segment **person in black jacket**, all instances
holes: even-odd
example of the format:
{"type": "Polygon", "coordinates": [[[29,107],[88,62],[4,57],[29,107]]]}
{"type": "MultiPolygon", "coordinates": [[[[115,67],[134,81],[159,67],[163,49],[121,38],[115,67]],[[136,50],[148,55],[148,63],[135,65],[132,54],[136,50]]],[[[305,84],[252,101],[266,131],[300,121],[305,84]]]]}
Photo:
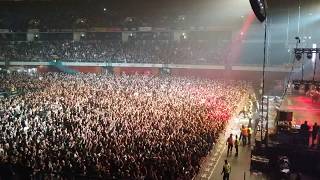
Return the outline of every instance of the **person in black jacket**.
{"type": "Polygon", "coordinates": [[[302,137],[303,141],[303,144],[307,146],[309,146],[309,127],[307,123],[307,121],[305,121],[304,124],[301,125],[300,129],[300,133],[302,137]]]}
{"type": "Polygon", "coordinates": [[[318,132],[319,132],[319,128],[320,129],[318,124],[316,122],[313,126],[312,131],[312,146],[316,145],[315,144],[314,142],[316,141],[318,132]]]}

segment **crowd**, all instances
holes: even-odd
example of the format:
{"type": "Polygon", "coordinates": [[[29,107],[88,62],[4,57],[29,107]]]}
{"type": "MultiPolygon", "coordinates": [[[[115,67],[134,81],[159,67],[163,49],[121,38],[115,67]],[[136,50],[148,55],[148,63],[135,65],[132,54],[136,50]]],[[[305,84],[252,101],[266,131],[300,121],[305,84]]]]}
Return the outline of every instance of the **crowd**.
{"type": "Polygon", "coordinates": [[[81,74],[75,75],[53,74],[28,76],[24,75],[10,74],[0,78],[5,80],[3,86],[10,89],[13,85],[17,90],[23,88],[25,93],[18,96],[0,99],[0,128],[2,132],[0,136],[0,160],[1,176],[9,178],[16,166],[25,177],[31,174],[48,173],[56,173],[66,176],[74,174],[80,174],[86,176],[96,176],[106,179],[190,179],[198,172],[202,157],[206,156],[209,151],[214,145],[217,136],[223,129],[242,99],[248,95],[250,86],[245,82],[240,82],[213,80],[206,80],[193,78],[159,77],[134,75],[130,76],[96,75],[87,75],[81,74]]]}
{"type": "Polygon", "coordinates": [[[215,47],[208,42],[194,41],[189,41],[175,42],[151,40],[147,41],[136,40],[127,42],[113,41],[92,41],[88,40],[79,42],[71,41],[22,42],[18,42],[11,44],[2,44],[0,48],[0,59],[16,60],[21,61],[41,61],[58,60],[65,61],[88,62],[100,62],[129,63],[156,63],[169,64],[173,63],[178,64],[222,64],[223,54],[221,54],[221,48],[215,47]]]}

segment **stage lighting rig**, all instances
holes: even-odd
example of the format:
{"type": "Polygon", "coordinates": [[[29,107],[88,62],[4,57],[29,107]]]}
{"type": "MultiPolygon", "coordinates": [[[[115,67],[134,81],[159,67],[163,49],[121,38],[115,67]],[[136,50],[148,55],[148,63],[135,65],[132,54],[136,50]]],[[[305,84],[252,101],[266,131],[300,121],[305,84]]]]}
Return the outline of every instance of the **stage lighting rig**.
{"type": "Polygon", "coordinates": [[[302,56],[305,54],[306,54],[308,59],[312,59],[313,53],[319,54],[319,59],[320,57],[320,48],[295,48],[294,50],[295,56],[298,61],[301,60],[302,56]]]}
{"type": "Polygon", "coordinates": [[[265,0],[249,0],[252,8],[257,18],[260,22],[264,22],[266,18],[266,5],[265,0]]]}

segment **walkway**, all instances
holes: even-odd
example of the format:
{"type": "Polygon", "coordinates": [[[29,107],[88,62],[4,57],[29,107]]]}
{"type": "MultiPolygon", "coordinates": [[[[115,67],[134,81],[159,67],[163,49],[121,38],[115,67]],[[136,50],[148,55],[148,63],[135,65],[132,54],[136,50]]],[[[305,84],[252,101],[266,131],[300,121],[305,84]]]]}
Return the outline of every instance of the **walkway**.
{"type": "MultiPolygon", "coordinates": [[[[222,179],[222,177],[221,173],[225,158],[226,159],[230,162],[232,168],[232,172],[230,178],[232,180],[243,180],[241,179],[250,180],[262,180],[267,179],[261,174],[251,174],[250,172],[251,150],[249,145],[245,146],[239,145],[239,156],[237,157],[234,156],[235,150],[234,148],[233,151],[232,156],[227,157],[227,151],[226,144],[224,147],[219,160],[217,163],[216,167],[214,168],[210,174],[209,179],[211,180],[222,179]]],[[[240,134],[240,128],[242,124],[247,125],[248,123],[248,119],[241,117],[237,117],[239,118],[234,119],[234,123],[231,129],[231,133],[235,135],[235,134],[239,136],[240,134]]],[[[228,136],[227,133],[226,136],[228,136]]]]}
{"type": "MultiPolygon", "coordinates": [[[[248,125],[248,119],[241,117],[243,116],[235,117],[231,123],[230,121],[229,128],[222,137],[220,142],[216,145],[216,147],[208,157],[206,163],[205,161],[204,167],[200,174],[196,179],[207,180],[222,180],[222,176],[221,173],[225,158],[229,161],[232,169],[230,177],[230,180],[268,180],[274,178],[267,178],[265,174],[259,173],[254,173],[250,172],[251,151],[251,147],[247,145],[247,146],[243,147],[242,144],[239,146],[239,156],[237,157],[234,156],[235,152],[234,148],[232,156],[227,157],[227,151],[226,140],[230,133],[234,135],[240,135],[240,128],[242,124],[248,125]]],[[[308,177],[303,175],[302,178],[304,180],[315,180],[314,178],[308,177]]],[[[269,109],[269,115],[274,119],[273,109],[269,109]]],[[[271,99],[270,106],[275,107],[274,99],[271,99]]],[[[273,126],[273,122],[269,122],[269,127],[273,126]]],[[[293,176],[290,178],[294,180],[293,176]]],[[[251,123],[254,124],[254,122],[251,123]]]]}
{"type": "Polygon", "coordinates": [[[262,180],[266,179],[262,175],[256,174],[250,174],[250,167],[251,151],[248,145],[244,147],[241,144],[239,147],[239,157],[234,157],[235,149],[233,149],[233,155],[227,158],[227,146],[225,144],[226,140],[230,133],[234,135],[240,135],[240,128],[242,124],[248,125],[248,119],[241,116],[233,119],[225,133],[222,137],[220,142],[216,146],[216,147],[208,157],[207,161],[204,162],[204,166],[198,177],[195,179],[207,180],[211,180],[222,179],[221,171],[223,166],[224,161],[226,157],[230,163],[232,168],[232,171],[230,179],[233,180],[240,180],[244,179],[244,173],[246,173],[246,180],[262,180]]]}

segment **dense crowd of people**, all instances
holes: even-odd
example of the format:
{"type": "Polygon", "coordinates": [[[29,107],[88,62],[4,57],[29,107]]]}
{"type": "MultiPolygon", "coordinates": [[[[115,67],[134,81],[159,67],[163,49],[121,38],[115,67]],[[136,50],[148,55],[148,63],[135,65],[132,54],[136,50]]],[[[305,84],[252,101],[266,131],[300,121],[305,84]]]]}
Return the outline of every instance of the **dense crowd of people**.
{"type": "Polygon", "coordinates": [[[103,62],[126,63],[150,63],[173,64],[223,64],[223,56],[222,47],[216,47],[208,42],[200,41],[184,41],[180,42],[158,41],[146,41],[138,40],[126,42],[114,41],[89,41],[81,41],[77,42],[73,41],[57,41],[35,42],[20,42],[4,44],[0,47],[0,59],[16,60],[21,61],[45,61],[56,60],[82,62],[103,62]]]}
{"type": "Polygon", "coordinates": [[[1,75],[3,87],[8,88],[24,89],[25,93],[18,96],[0,99],[0,128],[2,132],[0,136],[0,165],[2,175],[9,177],[13,167],[19,167],[25,176],[40,173],[56,173],[67,176],[73,174],[80,174],[86,176],[96,176],[107,179],[191,179],[198,172],[201,160],[213,147],[218,134],[224,129],[226,124],[243,98],[248,96],[250,86],[245,82],[241,82],[190,78],[142,76],[138,75],[125,76],[82,74],[75,75],[53,74],[27,76],[23,74],[1,75]]]}

